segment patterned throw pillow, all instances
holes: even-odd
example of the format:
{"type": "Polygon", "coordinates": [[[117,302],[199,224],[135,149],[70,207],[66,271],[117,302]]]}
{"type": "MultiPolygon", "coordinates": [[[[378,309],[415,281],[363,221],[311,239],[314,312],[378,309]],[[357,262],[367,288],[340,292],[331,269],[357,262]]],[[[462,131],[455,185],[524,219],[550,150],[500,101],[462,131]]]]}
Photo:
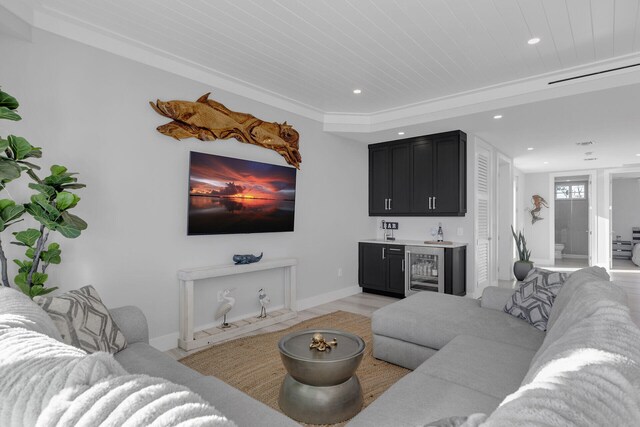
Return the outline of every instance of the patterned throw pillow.
{"type": "Polygon", "coordinates": [[[548,318],[554,301],[567,276],[566,273],[553,272],[548,270],[534,268],[527,275],[520,286],[506,303],[504,311],[518,318],[526,321],[539,330],[546,331],[548,318]]]}
{"type": "Polygon", "coordinates": [[[91,286],[86,286],[77,290],[73,290],[59,296],[49,297],[50,296],[36,297],[35,301],[49,314],[60,333],[64,342],[73,346],[84,350],[90,353],[101,351],[116,353],[127,346],[126,339],[113,320],[109,312],[102,302],[96,290],[91,286]]]}

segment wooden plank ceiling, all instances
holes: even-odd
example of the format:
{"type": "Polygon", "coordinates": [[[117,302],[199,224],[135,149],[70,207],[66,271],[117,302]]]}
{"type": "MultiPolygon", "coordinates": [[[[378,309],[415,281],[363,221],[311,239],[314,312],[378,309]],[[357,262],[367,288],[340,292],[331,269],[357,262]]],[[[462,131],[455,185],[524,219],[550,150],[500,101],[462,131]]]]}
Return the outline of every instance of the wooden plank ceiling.
{"type": "Polygon", "coordinates": [[[640,1],[636,0],[315,0],[91,0],[38,0],[45,13],[99,30],[246,84],[324,112],[372,113],[398,108],[424,101],[636,53],[640,50],[640,1]],[[540,37],[540,43],[532,46],[526,43],[531,37],[540,37]],[[351,91],[362,88],[362,94],[356,96],[351,91]]]}

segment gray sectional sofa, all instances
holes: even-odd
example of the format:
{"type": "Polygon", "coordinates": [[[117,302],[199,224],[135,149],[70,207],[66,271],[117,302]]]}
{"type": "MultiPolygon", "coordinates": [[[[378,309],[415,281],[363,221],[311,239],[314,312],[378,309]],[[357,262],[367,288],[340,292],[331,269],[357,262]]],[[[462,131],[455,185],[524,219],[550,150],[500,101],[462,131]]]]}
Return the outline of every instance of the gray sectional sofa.
{"type": "MultiPolygon", "coordinates": [[[[486,288],[481,301],[433,293],[419,293],[378,310],[373,314],[374,356],[415,370],[394,385],[349,422],[347,426],[519,426],[523,425],[576,426],[640,426],[640,331],[630,318],[625,293],[611,282],[603,269],[589,268],[572,274],[561,289],[552,308],[546,333],[504,312],[503,307],[513,291],[497,288],[486,288]]],[[[129,342],[127,348],[115,354],[116,364],[103,357],[96,372],[106,375],[144,374],[168,380],[196,393],[238,426],[296,426],[296,422],[215,378],[202,376],[149,345],[146,318],[135,306],[112,309],[111,314],[129,342]]],[[[17,345],[18,353],[29,353],[20,346],[20,332],[42,349],[57,346],[64,351],[59,363],[72,364],[69,354],[80,364],[79,370],[86,373],[89,357],[79,350],[64,349],[54,326],[40,308],[19,292],[0,288],[0,357],[11,358],[17,353],[9,345],[17,345]]],[[[30,367],[21,368],[25,378],[20,381],[19,364],[9,366],[0,359],[0,403],[33,392],[35,378],[30,367]],[[9,373],[17,378],[5,378],[9,373]]],[[[51,395],[50,386],[35,406],[29,406],[30,410],[43,409],[51,395]]],[[[0,404],[0,421],[21,415],[0,404]]],[[[18,422],[9,422],[1,425],[36,425],[22,421],[34,418],[30,413],[18,422]]],[[[229,425],[223,420],[219,423],[186,423],[180,425],[229,425]]],[[[46,355],[45,360],[56,370],[55,360],[46,355]]],[[[133,379],[148,378],[133,375],[133,379]]]]}
{"type": "Polygon", "coordinates": [[[147,323],[146,319],[141,310],[133,306],[128,306],[110,310],[112,316],[127,339],[128,345],[125,349],[115,354],[115,358],[129,373],[144,374],[154,377],[161,377],[177,384],[183,385],[198,394],[228,418],[233,421],[239,426],[272,426],[276,427],[299,426],[298,423],[233,387],[214,377],[203,375],[174,360],[173,358],[149,345],[147,323]]]}
{"type": "Polygon", "coordinates": [[[513,290],[494,287],[485,288],[481,301],[441,294],[420,293],[382,308],[373,314],[374,356],[414,370],[394,385],[349,423],[349,427],[438,425],[447,426],[514,426],[529,425],[568,426],[640,426],[640,329],[631,321],[624,291],[611,282],[605,269],[594,267],[577,271],[570,275],[560,290],[551,310],[546,333],[502,311],[513,290]]]}
{"type": "Polygon", "coordinates": [[[130,306],[110,310],[112,317],[127,339],[128,346],[113,356],[101,352],[88,355],[83,351],[62,343],[60,334],[45,311],[20,292],[0,286],[0,427],[39,425],[74,426],[77,422],[69,422],[70,412],[79,412],[77,406],[96,412],[94,419],[107,422],[88,422],[85,416],[80,425],[122,425],[124,422],[108,422],[109,413],[115,414],[124,407],[119,416],[127,418],[130,426],[146,426],[151,424],[138,416],[143,410],[141,406],[151,407],[154,418],[159,413],[156,407],[164,405],[167,412],[163,422],[156,421],[153,425],[208,426],[300,426],[296,422],[216,378],[199,374],[149,345],[146,318],[138,308],[130,306]],[[53,406],[59,417],[65,411],[66,422],[52,422],[45,411],[50,411],[53,406]],[[181,418],[166,419],[178,406],[182,410],[181,418]],[[99,388],[112,387],[112,396],[99,394],[99,388]],[[98,412],[104,407],[108,408],[106,415],[98,412]],[[221,414],[232,423],[215,416],[221,414]],[[49,377],[59,380],[48,384],[49,377]],[[75,393],[79,399],[69,399],[75,393]],[[118,397],[116,390],[122,391],[118,397]],[[60,400],[67,401],[60,405],[60,400]]]}

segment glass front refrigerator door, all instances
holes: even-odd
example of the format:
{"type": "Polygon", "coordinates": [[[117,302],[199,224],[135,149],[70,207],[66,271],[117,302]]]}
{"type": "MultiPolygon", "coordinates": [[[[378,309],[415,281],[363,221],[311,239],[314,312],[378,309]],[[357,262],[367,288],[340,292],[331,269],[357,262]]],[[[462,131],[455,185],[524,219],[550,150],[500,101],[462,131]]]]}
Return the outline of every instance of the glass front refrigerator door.
{"type": "Polygon", "coordinates": [[[435,253],[424,253],[424,248],[419,252],[408,252],[408,267],[407,287],[410,294],[420,291],[444,292],[442,277],[445,271],[442,271],[443,257],[443,253],[437,253],[437,250],[433,251],[435,253]]]}

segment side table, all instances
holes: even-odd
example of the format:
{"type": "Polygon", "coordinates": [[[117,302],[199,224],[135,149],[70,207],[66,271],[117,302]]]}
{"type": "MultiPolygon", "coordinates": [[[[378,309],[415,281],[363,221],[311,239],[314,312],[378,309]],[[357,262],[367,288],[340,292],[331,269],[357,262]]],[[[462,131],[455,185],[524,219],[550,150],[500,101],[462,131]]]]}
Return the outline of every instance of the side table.
{"type": "Polygon", "coordinates": [[[306,330],[287,335],[280,340],[279,347],[282,360],[287,372],[280,389],[279,405],[283,412],[295,420],[312,424],[334,424],[350,418],[359,412],[363,403],[361,385],[355,373],[364,355],[365,343],[360,337],[343,331],[335,330],[306,330]],[[332,348],[321,352],[309,347],[315,333],[321,333],[327,341],[335,339],[338,344],[332,348]]]}

